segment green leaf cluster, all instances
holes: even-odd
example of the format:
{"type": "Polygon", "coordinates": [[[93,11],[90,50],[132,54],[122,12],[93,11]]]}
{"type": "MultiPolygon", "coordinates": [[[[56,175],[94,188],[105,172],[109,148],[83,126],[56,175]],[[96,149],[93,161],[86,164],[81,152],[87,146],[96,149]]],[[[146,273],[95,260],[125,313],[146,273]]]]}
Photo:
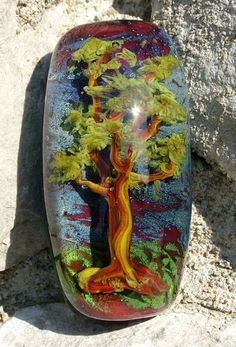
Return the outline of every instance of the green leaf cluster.
{"type": "Polygon", "coordinates": [[[151,297],[143,295],[140,295],[135,293],[135,295],[133,296],[131,296],[123,294],[119,294],[121,301],[123,301],[127,303],[130,306],[134,308],[139,310],[142,309],[150,308],[157,309],[161,307],[165,304],[165,296],[162,294],[156,295],[155,297],[151,297]]]}
{"type": "Polygon", "coordinates": [[[120,122],[116,120],[111,120],[105,119],[101,122],[97,123],[94,121],[88,128],[87,126],[87,131],[85,135],[81,138],[80,143],[82,147],[86,149],[90,152],[93,150],[100,150],[104,149],[107,145],[111,145],[113,134],[119,130],[120,128],[120,122]]]}
{"type": "Polygon", "coordinates": [[[150,58],[143,61],[142,65],[138,70],[139,74],[142,75],[152,74],[152,79],[154,80],[155,79],[159,81],[166,81],[171,75],[173,70],[179,65],[179,61],[178,60],[175,56],[171,55],[165,55],[167,56],[150,58]]]}
{"type": "MultiPolygon", "coordinates": [[[[136,71],[136,76],[126,76],[118,71],[122,60],[128,62],[131,67],[135,67],[137,63],[137,58],[134,53],[122,47],[123,40],[111,41],[90,37],[81,48],[72,54],[72,60],[78,62],[83,61],[87,63],[88,68],[82,72],[95,81],[101,76],[102,83],[89,83],[84,88],[84,92],[91,96],[92,103],[86,108],[80,101],[79,108],[70,109],[61,126],[66,131],[75,139],[73,145],[65,150],[55,153],[51,163],[51,175],[48,182],[57,183],[64,183],[76,179],[87,166],[97,169],[90,157],[92,150],[100,151],[111,145],[114,133],[118,132],[122,134],[121,142],[118,149],[121,157],[126,158],[128,148],[131,144],[135,155],[135,161],[144,166],[149,167],[154,171],[166,171],[169,160],[175,164],[175,176],[177,177],[180,173],[181,164],[184,159],[184,135],[173,135],[169,138],[157,140],[153,137],[146,142],[141,140],[133,130],[133,125],[139,116],[146,117],[149,125],[153,116],[158,117],[162,124],[171,125],[186,120],[186,112],[178,102],[174,94],[161,84],[171,76],[172,72],[179,64],[177,58],[171,55],[147,59],[141,62],[141,66],[136,71]],[[105,64],[97,64],[102,55],[114,52],[114,57],[105,64]],[[99,122],[95,121],[94,116],[97,105],[97,98],[100,98],[99,105],[100,110],[99,122]],[[121,113],[121,119],[115,120],[109,117],[114,113],[121,113]],[[133,113],[134,117],[123,122],[124,117],[133,113]],[[107,69],[113,73],[106,74],[107,69]],[[150,162],[147,163],[147,156],[150,162]]],[[[153,191],[153,198],[158,199],[158,194],[160,182],[156,180],[153,191]]],[[[130,188],[139,189],[137,185],[130,188]]],[[[74,70],[72,66],[71,70],[72,74],[74,70]]]]}
{"type": "Polygon", "coordinates": [[[82,47],[74,52],[72,55],[72,60],[79,62],[82,61],[89,63],[92,63],[98,59],[104,54],[111,53],[119,48],[123,44],[123,40],[101,40],[97,38],[93,37],[89,37],[86,41],[82,47]]]}
{"type": "Polygon", "coordinates": [[[144,110],[149,102],[151,102],[153,96],[151,89],[148,85],[143,79],[129,78],[126,77],[119,72],[117,72],[111,76],[107,76],[102,78],[106,84],[102,85],[87,87],[84,88],[87,94],[93,96],[100,97],[106,100],[105,107],[108,114],[115,112],[120,112],[124,114],[130,113],[135,104],[139,105],[140,110],[144,110]]]}
{"type": "Polygon", "coordinates": [[[182,163],[185,158],[186,154],[185,136],[184,132],[180,134],[173,134],[169,137],[163,138],[158,138],[157,140],[154,138],[149,139],[147,143],[148,149],[148,154],[150,167],[156,172],[159,171],[166,172],[167,168],[170,161],[175,165],[175,169],[174,176],[177,177],[181,174],[181,167],[182,163]]]}
{"type": "Polygon", "coordinates": [[[173,94],[171,95],[169,94],[161,93],[159,94],[154,96],[152,100],[148,106],[148,114],[153,115],[157,115],[160,120],[166,125],[170,125],[185,121],[187,116],[186,112],[179,103],[178,103],[173,94]]]}
{"type": "Polygon", "coordinates": [[[82,295],[86,302],[92,307],[97,307],[97,303],[96,302],[91,294],[85,293],[83,291],[82,295]]]}
{"type": "Polygon", "coordinates": [[[69,111],[68,115],[62,123],[62,127],[67,130],[69,134],[73,135],[74,139],[74,143],[72,147],[70,147],[63,151],[55,153],[50,165],[52,172],[48,182],[55,183],[63,183],[71,180],[75,180],[86,166],[92,166],[93,164],[90,158],[90,153],[94,150],[101,150],[111,144],[114,132],[118,131],[120,128],[120,122],[116,120],[109,120],[105,118],[100,122],[97,123],[92,116],[91,106],[88,112],[84,113],[81,105],[80,108],[69,111]]]}
{"type": "Polygon", "coordinates": [[[179,279],[179,275],[177,271],[176,262],[180,257],[180,251],[174,244],[170,243],[167,243],[163,248],[162,252],[163,256],[161,262],[162,260],[162,267],[163,279],[166,283],[168,285],[168,289],[167,296],[169,302],[173,301],[172,300],[178,284],[179,279]],[[170,256],[168,251],[173,251],[177,253],[178,254],[173,257],[170,256]]]}
{"type": "Polygon", "coordinates": [[[174,244],[172,243],[167,243],[164,247],[159,247],[155,242],[147,241],[143,242],[139,241],[141,242],[131,245],[130,254],[132,259],[136,259],[143,265],[147,267],[153,271],[161,278],[165,281],[168,287],[167,298],[168,302],[171,302],[176,291],[179,281],[179,276],[176,264],[177,261],[183,257],[183,251],[174,244]]]}
{"type": "MultiPolygon", "coordinates": [[[[68,267],[70,267],[73,262],[81,262],[82,266],[86,268],[92,266],[92,255],[90,247],[80,246],[73,249],[66,249],[60,254],[60,258],[63,263],[68,267]]],[[[75,270],[72,274],[74,275],[76,273],[75,270]]],[[[72,268],[71,271],[73,271],[72,268]]]]}
{"type": "Polygon", "coordinates": [[[52,172],[51,176],[49,178],[49,183],[62,183],[67,182],[71,180],[75,180],[79,175],[81,171],[85,165],[90,166],[91,162],[89,154],[86,150],[81,150],[72,155],[73,148],[60,152],[56,152],[50,165],[52,172]]]}

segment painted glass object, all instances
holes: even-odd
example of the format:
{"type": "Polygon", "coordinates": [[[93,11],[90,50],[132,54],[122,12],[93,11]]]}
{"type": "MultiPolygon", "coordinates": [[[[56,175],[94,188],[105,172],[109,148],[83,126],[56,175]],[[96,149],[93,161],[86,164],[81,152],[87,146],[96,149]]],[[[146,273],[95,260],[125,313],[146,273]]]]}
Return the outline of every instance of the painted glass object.
{"type": "Polygon", "coordinates": [[[173,45],[168,35],[153,24],[140,21],[112,21],[79,26],[68,32],[59,42],[52,57],[47,86],[44,132],[44,182],[46,206],[53,252],[61,286],[67,300],[79,311],[93,318],[115,320],[125,320],[153,316],[165,308],[173,301],[178,289],[188,243],[191,205],[190,190],[189,127],[188,122],[186,89],[182,71],[173,45]]]}

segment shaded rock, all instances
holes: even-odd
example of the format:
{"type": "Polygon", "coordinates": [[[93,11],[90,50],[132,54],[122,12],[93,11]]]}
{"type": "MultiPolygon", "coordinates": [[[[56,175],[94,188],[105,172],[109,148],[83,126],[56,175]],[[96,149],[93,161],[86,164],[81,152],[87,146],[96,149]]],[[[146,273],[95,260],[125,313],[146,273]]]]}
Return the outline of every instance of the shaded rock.
{"type": "Polygon", "coordinates": [[[227,328],[221,332],[218,330],[221,324],[220,320],[210,319],[202,314],[197,313],[193,314],[183,313],[170,313],[146,320],[129,322],[110,322],[96,321],[80,315],[76,315],[67,307],[61,303],[50,304],[30,307],[19,311],[8,321],[0,328],[0,342],[2,346],[26,346],[69,346],[86,346],[119,347],[128,345],[132,347],[145,346],[150,347],[154,346],[163,347],[173,346],[184,347],[202,347],[219,346],[226,346],[223,341],[226,335],[228,340],[227,347],[233,346],[236,341],[235,333],[232,328],[227,328]]]}
{"type": "Polygon", "coordinates": [[[156,24],[166,29],[173,38],[177,46],[184,68],[189,88],[190,98],[192,137],[192,145],[195,151],[209,162],[218,164],[222,170],[230,177],[236,180],[236,98],[235,94],[236,76],[236,42],[235,35],[236,23],[235,19],[236,9],[235,0],[194,1],[182,0],[181,1],[153,0],[152,18],[156,24]]]}
{"type": "Polygon", "coordinates": [[[48,250],[43,250],[36,255],[28,258],[10,269],[0,273],[0,308],[2,305],[2,313],[0,309],[0,321],[6,321],[7,317],[13,315],[18,310],[27,306],[44,303],[63,301],[63,298],[60,289],[58,280],[56,276],[56,272],[53,266],[48,250]]]}
{"type": "Polygon", "coordinates": [[[152,10],[152,0],[113,0],[112,5],[114,9],[121,13],[128,14],[133,16],[142,18],[143,20],[150,21],[151,14],[152,10]]]}

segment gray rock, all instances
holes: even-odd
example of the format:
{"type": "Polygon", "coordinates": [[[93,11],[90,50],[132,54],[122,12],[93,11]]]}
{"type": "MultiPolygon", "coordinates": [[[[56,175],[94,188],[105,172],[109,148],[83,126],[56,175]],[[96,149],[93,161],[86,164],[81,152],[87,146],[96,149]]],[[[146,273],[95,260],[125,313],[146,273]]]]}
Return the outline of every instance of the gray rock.
{"type": "Polygon", "coordinates": [[[236,340],[235,331],[232,326],[225,328],[219,320],[209,318],[202,314],[197,313],[193,314],[183,313],[169,313],[149,319],[132,322],[108,322],[96,321],[80,315],[76,315],[62,303],[54,303],[56,304],[39,305],[23,309],[18,312],[0,328],[0,342],[1,346],[21,347],[40,346],[76,346],[119,347],[124,347],[128,345],[131,347],[139,347],[143,346],[152,347],[156,346],[161,347],[208,347],[212,346],[225,347],[235,346],[236,340]]]}
{"type": "Polygon", "coordinates": [[[217,163],[228,176],[236,180],[236,98],[235,94],[236,78],[235,68],[236,64],[236,42],[235,38],[236,22],[235,18],[236,10],[235,0],[192,1],[188,0],[153,0],[152,18],[156,24],[166,29],[177,45],[180,56],[184,66],[189,87],[190,99],[192,135],[192,146],[197,153],[213,164],[217,163]]]}

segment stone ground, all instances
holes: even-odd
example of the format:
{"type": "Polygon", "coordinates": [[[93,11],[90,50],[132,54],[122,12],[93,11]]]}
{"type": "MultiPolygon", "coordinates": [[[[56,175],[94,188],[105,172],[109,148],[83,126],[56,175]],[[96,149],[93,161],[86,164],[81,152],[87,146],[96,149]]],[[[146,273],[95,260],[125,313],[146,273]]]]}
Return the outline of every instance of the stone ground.
{"type": "MultiPolygon", "coordinates": [[[[236,173],[234,158],[235,130],[232,89],[235,79],[235,72],[230,60],[224,55],[227,65],[224,69],[227,78],[222,79],[226,93],[221,87],[219,101],[232,102],[225,112],[217,105],[217,115],[209,108],[212,101],[208,84],[204,76],[203,53],[198,57],[192,48],[196,43],[198,51],[201,45],[201,34],[206,47],[214,54],[209,35],[202,33],[204,21],[207,25],[212,9],[216,18],[212,26],[214,33],[219,33],[219,17],[226,29],[225,47],[233,42],[232,31],[233,19],[233,1],[198,1],[145,1],[101,0],[97,1],[61,0],[2,0],[0,4],[0,38],[1,42],[0,61],[0,82],[2,87],[0,101],[2,105],[0,135],[0,158],[3,165],[0,180],[1,217],[0,242],[0,317],[2,324],[0,331],[0,346],[7,346],[78,346],[126,346],[128,342],[132,347],[143,346],[197,346],[236,346],[236,254],[236,182],[232,179],[236,173]],[[187,70],[187,78],[190,88],[190,96],[193,138],[193,211],[189,252],[180,292],[175,303],[168,312],[152,319],[122,323],[94,321],[74,313],[65,306],[50,259],[43,201],[42,180],[41,145],[44,93],[51,51],[62,34],[76,25],[97,20],[134,17],[150,20],[151,13],[156,22],[160,22],[173,35],[179,37],[176,41],[187,70]],[[221,147],[226,135],[231,145],[221,147]],[[219,160],[222,147],[225,151],[224,161],[219,160]],[[205,98],[200,95],[201,84],[206,93],[205,98]],[[197,32],[200,38],[196,41],[193,34],[197,32]],[[192,34],[187,42],[188,28],[192,34]],[[200,27],[195,28],[198,18],[200,27]]],[[[220,75],[214,79],[214,89],[220,82],[220,75]]],[[[216,70],[221,68],[216,64],[216,70]]],[[[230,45],[229,52],[233,53],[230,45]]]]}

